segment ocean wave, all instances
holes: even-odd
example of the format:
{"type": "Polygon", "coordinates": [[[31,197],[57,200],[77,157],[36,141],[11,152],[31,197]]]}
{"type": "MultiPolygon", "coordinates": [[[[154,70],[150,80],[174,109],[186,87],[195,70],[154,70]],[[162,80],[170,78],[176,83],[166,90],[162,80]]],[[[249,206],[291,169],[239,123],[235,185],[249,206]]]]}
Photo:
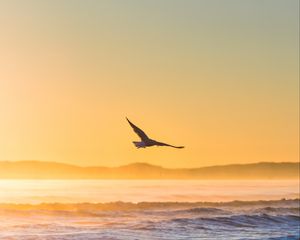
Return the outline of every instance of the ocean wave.
{"type": "Polygon", "coordinates": [[[207,207],[197,207],[195,208],[189,208],[181,210],[174,211],[174,213],[183,214],[195,214],[213,215],[217,214],[220,215],[224,214],[228,214],[231,212],[229,211],[217,208],[207,207]]]}
{"type": "Polygon", "coordinates": [[[0,230],[0,239],[7,239],[22,240],[45,239],[67,240],[76,239],[92,240],[99,239],[120,239],[124,240],[139,239],[143,240],[174,239],[241,239],[296,240],[300,237],[297,229],[299,229],[300,216],[291,214],[257,213],[250,212],[242,213],[234,210],[228,211],[218,208],[202,207],[182,209],[168,209],[151,211],[149,208],[145,209],[129,211],[111,210],[103,211],[95,210],[93,205],[89,209],[77,211],[73,209],[72,211],[50,210],[21,210],[24,213],[32,215],[29,217],[16,215],[20,210],[7,210],[5,211],[11,211],[12,215],[6,214],[2,215],[0,230]]]}
{"type": "Polygon", "coordinates": [[[219,225],[217,226],[223,225],[237,227],[247,228],[251,228],[274,225],[274,223],[279,224],[288,224],[291,228],[292,226],[297,227],[300,221],[300,217],[295,215],[280,215],[276,216],[265,214],[253,215],[249,215],[243,214],[241,215],[235,215],[223,217],[210,217],[188,218],[177,218],[169,220],[168,221],[182,225],[193,225],[214,226],[219,225]]]}
{"type": "Polygon", "coordinates": [[[300,215],[300,207],[266,207],[262,208],[259,208],[254,210],[254,212],[259,213],[276,214],[287,214],[296,215],[300,215]]]}
{"type": "Polygon", "coordinates": [[[15,210],[26,211],[30,210],[51,211],[79,212],[98,211],[104,211],[149,210],[162,209],[166,210],[171,209],[175,209],[179,210],[186,209],[186,211],[195,212],[216,212],[225,211],[220,208],[225,208],[240,207],[262,209],[259,211],[273,212],[278,212],[287,210],[290,211],[297,211],[299,208],[300,199],[284,199],[280,200],[273,200],[267,201],[263,200],[259,201],[242,201],[220,202],[137,202],[139,203],[116,201],[118,202],[102,203],[51,203],[29,204],[5,203],[0,203],[0,211],[11,210],[15,210]]]}
{"type": "Polygon", "coordinates": [[[285,235],[287,236],[275,237],[271,237],[264,240],[298,240],[300,239],[298,235],[285,235]]]}

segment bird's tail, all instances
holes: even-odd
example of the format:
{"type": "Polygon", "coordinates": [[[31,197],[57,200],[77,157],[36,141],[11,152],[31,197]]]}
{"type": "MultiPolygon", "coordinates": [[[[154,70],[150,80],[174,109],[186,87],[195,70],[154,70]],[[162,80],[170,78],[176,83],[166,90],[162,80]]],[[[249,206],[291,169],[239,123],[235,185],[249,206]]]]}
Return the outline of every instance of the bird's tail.
{"type": "Polygon", "coordinates": [[[145,144],[142,140],[142,142],[139,142],[133,141],[133,144],[138,148],[145,148],[145,144]]]}

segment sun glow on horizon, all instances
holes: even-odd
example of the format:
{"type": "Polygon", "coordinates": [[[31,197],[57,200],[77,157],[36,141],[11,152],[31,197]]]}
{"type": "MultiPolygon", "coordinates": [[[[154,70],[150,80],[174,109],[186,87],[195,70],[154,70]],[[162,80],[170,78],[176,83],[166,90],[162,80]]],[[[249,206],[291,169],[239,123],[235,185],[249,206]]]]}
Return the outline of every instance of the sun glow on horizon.
{"type": "Polygon", "coordinates": [[[0,48],[0,113],[0,160],[34,160],[62,162],[84,166],[98,165],[103,166],[118,166],[136,162],[145,162],[166,167],[196,167],[234,163],[299,161],[299,1],[293,1],[170,1],[161,2],[143,1],[31,1],[27,2],[5,1],[0,2],[1,29],[0,48]],[[156,147],[136,150],[131,141],[139,140],[126,121],[126,116],[145,131],[149,136],[167,143],[187,146],[182,150],[156,147]]]}

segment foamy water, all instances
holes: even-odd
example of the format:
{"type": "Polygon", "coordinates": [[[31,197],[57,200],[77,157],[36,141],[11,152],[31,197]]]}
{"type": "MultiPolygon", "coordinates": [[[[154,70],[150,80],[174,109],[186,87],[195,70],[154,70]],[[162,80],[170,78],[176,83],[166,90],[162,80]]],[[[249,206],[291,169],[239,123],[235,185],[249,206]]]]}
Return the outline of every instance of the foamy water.
{"type": "Polygon", "coordinates": [[[143,240],[174,239],[239,239],[298,240],[300,219],[299,208],[299,199],[289,200],[277,200],[281,199],[291,199],[299,196],[299,181],[293,181],[133,181],[89,180],[81,181],[15,180],[2,180],[0,184],[0,239],[29,240],[43,239],[52,240],[94,240],[98,239],[123,240],[139,239],[143,240]]]}

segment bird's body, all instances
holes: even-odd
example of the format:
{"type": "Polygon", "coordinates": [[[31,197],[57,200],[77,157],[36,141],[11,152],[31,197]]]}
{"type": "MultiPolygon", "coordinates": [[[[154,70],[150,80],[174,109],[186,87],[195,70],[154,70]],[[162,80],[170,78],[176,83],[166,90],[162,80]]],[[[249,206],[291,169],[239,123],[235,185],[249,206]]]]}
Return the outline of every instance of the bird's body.
{"type": "Polygon", "coordinates": [[[167,146],[175,148],[184,148],[184,146],[175,146],[161,142],[159,142],[155,140],[149,138],[141,129],[136,126],[131,122],[130,122],[128,118],[126,118],[128,122],[133,129],[136,134],[141,138],[141,142],[133,141],[134,145],[138,148],[144,148],[154,146],[167,146]]]}

